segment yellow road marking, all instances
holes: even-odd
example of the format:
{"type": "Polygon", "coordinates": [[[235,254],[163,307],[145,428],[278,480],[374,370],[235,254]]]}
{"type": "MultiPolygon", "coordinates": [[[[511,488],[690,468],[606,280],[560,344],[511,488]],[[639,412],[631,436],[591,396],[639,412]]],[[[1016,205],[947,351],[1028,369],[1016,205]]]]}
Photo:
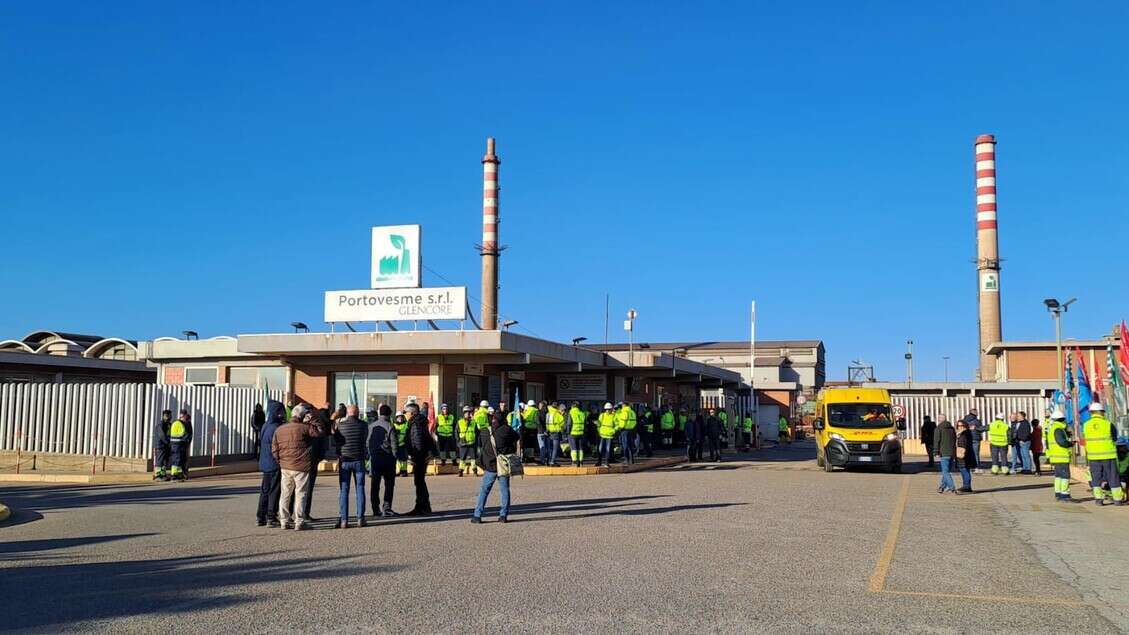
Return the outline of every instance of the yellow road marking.
{"type": "Polygon", "coordinates": [[[875,569],[869,581],[869,592],[879,592],[883,590],[896,547],[908,495],[910,480],[908,475],[903,477],[902,487],[898,496],[883,547],[875,569]]]}
{"type": "Polygon", "coordinates": [[[931,592],[884,590],[878,590],[880,593],[905,596],[985,601],[1035,605],[1046,605],[1080,607],[1092,606],[1087,602],[1063,598],[1043,597],[1028,597],[985,595],[959,594],[931,592]]]}

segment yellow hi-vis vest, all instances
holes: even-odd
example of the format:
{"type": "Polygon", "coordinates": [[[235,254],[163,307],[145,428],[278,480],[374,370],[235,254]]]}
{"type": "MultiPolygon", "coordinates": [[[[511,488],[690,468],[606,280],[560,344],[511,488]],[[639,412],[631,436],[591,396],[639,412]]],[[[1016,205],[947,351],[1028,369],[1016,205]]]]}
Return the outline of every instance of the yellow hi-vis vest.
{"type": "Polygon", "coordinates": [[[675,417],[673,413],[668,410],[662,416],[660,422],[660,429],[668,431],[674,429],[675,425],[675,417]]]}
{"type": "Polygon", "coordinates": [[[406,421],[402,423],[393,423],[393,427],[397,434],[397,439],[399,447],[406,447],[406,441],[409,425],[410,424],[406,421]]]}
{"type": "Polygon", "coordinates": [[[644,422],[643,429],[648,433],[653,432],[653,421],[654,421],[651,409],[647,409],[644,413],[644,422]]]}
{"type": "Polygon", "coordinates": [[[788,432],[789,426],[787,419],[784,417],[780,417],[778,424],[778,432],[788,432]]]}
{"type": "Polygon", "coordinates": [[[585,412],[576,407],[574,407],[569,410],[569,416],[571,424],[570,431],[571,436],[584,436],[585,426],[587,417],[585,412]]]}
{"type": "Polygon", "coordinates": [[[1008,424],[1000,419],[995,419],[989,425],[988,437],[991,446],[1000,447],[1004,447],[1008,445],[1008,424]]]}
{"type": "Polygon", "coordinates": [[[522,414],[522,419],[524,428],[534,430],[538,428],[537,418],[538,412],[537,408],[528,406],[522,414]]]}
{"type": "Polygon", "coordinates": [[[479,407],[475,412],[472,419],[478,429],[482,430],[489,427],[489,415],[486,407],[479,407]]]}
{"type": "Polygon", "coordinates": [[[562,413],[555,408],[549,407],[546,416],[546,430],[550,433],[558,433],[562,431],[564,423],[564,417],[562,413]]]}
{"type": "Polygon", "coordinates": [[[637,420],[635,412],[631,407],[624,405],[619,411],[616,416],[617,428],[625,430],[634,430],[637,424],[637,420]]]}
{"type": "Polygon", "coordinates": [[[1055,435],[1056,431],[1061,430],[1065,431],[1067,427],[1064,421],[1052,421],[1051,425],[1047,426],[1045,436],[1044,448],[1050,463],[1055,464],[1064,464],[1070,462],[1070,448],[1061,447],[1055,440],[1055,435]]]}
{"type": "Polygon", "coordinates": [[[187,428],[182,420],[177,419],[170,425],[169,434],[170,441],[182,441],[187,434],[187,428]]]}
{"type": "Polygon", "coordinates": [[[1086,444],[1086,454],[1089,461],[1116,459],[1116,448],[1115,443],[1111,437],[1111,424],[1103,415],[1093,414],[1085,424],[1083,433],[1086,444]]]}
{"type": "Polygon", "coordinates": [[[743,423],[743,432],[751,432],[753,425],[753,421],[751,417],[745,416],[743,423]]]}
{"type": "Polygon", "coordinates": [[[598,418],[598,432],[601,439],[609,439],[613,438],[617,429],[616,417],[615,413],[608,411],[603,411],[598,418]]]}
{"type": "Polygon", "coordinates": [[[445,415],[441,414],[437,416],[437,421],[436,432],[437,436],[447,437],[452,436],[453,432],[455,416],[452,414],[445,415]]]}
{"type": "Polygon", "coordinates": [[[459,439],[466,445],[470,445],[474,443],[476,439],[476,425],[473,419],[469,419],[463,418],[458,421],[458,427],[459,439]]]}

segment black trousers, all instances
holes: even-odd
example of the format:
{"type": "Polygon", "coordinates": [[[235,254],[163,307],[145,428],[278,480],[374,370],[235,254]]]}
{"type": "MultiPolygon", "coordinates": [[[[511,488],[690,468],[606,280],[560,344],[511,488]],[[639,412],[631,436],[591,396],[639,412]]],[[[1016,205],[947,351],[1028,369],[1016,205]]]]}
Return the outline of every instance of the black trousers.
{"type": "Polygon", "coordinates": [[[411,457],[413,465],[413,480],[416,492],[416,500],[414,509],[418,511],[431,512],[429,492],[426,483],[427,460],[428,456],[425,454],[419,454],[411,457]]]}
{"type": "Polygon", "coordinates": [[[710,460],[716,460],[720,459],[720,437],[715,435],[707,435],[706,439],[706,443],[709,450],[710,460]]]}
{"type": "Polygon", "coordinates": [[[155,471],[163,468],[166,472],[171,467],[170,456],[171,452],[170,445],[167,441],[163,443],[159,442],[155,446],[155,452],[156,452],[154,468],[155,471]]]}
{"type": "Polygon", "coordinates": [[[281,470],[271,470],[262,472],[261,490],[258,501],[257,518],[258,522],[278,521],[278,515],[281,487],[281,470]]]}
{"type": "Polygon", "coordinates": [[[642,445],[642,452],[648,457],[653,456],[653,432],[649,432],[645,428],[640,431],[640,437],[642,445]]]}
{"type": "Polygon", "coordinates": [[[308,484],[305,496],[302,502],[302,516],[309,518],[310,514],[314,489],[320,464],[325,455],[325,450],[324,446],[319,444],[311,447],[311,466],[308,475],[308,484]]]}
{"type": "Polygon", "coordinates": [[[371,470],[370,504],[374,515],[380,510],[391,510],[394,495],[396,475],[396,466],[394,460],[384,463],[372,463],[371,470]],[[384,487],[383,506],[379,506],[380,496],[380,486],[382,480],[384,487]]]}
{"type": "Polygon", "coordinates": [[[924,447],[927,454],[928,463],[929,467],[934,465],[934,459],[933,446],[931,442],[923,442],[924,447]]]}

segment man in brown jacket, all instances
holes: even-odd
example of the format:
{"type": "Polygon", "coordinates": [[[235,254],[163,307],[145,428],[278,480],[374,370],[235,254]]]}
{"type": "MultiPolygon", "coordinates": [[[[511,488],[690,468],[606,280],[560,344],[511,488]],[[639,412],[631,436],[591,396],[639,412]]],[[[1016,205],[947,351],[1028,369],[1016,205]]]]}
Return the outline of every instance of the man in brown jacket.
{"type": "Polygon", "coordinates": [[[308,482],[308,474],[311,464],[311,447],[313,440],[322,434],[311,408],[304,404],[300,404],[293,409],[290,422],[278,428],[272,441],[272,453],[278,462],[281,470],[281,503],[279,512],[282,528],[299,530],[306,529],[306,523],[301,517],[299,507],[307,492],[308,482]]]}

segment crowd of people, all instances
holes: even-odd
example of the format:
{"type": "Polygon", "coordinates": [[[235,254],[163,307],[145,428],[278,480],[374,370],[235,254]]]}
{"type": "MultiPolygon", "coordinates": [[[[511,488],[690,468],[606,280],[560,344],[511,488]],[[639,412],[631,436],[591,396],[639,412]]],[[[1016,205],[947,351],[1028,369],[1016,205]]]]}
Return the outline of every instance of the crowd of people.
{"type": "MultiPolygon", "coordinates": [[[[657,448],[683,448],[689,461],[718,461],[731,436],[727,411],[711,407],[698,411],[622,403],[597,403],[529,401],[511,411],[504,402],[495,407],[483,399],[476,407],[464,405],[458,416],[444,403],[432,414],[429,404],[410,401],[397,413],[386,403],[361,415],[357,404],[316,407],[303,403],[288,407],[276,401],[254,408],[252,425],[262,479],[256,519],[258,525],[300,530],[310,527],[311,502],[320,462],[328,456],[336,454],[339,488],[337,527],[366,526],[368,508],[373,518],[391,517],[397,479],[411,472],[415,488],[415,504],[408,517],[432,513],[425,475],[429,464],[457,466],[459,476],[482,476],[479,495],[472,521],[480,522],[488,496],[497,487],[501,500],[499,519],[505,523],[509,512],[511,466],[532,463],[549,466],[592,464],[608,468],[613,462],[635,463],[642,457],[652,457],[657,448]],[[366,498],[366,480],[371,481],[366,498]]],[[[735,440],[745,450],[754,444],[752,416],[739,417],[733,428],[735,440]]]]}
{"type": "MultiPolygon", "coordinates": [[[[941,476],[938,493],[972,493],[972,474],[983,474],[980,460],[982,443],[986,437],[989,445],[990,473],[997,476],[1028,475],[1042,476],[1044,457],[1053,471],[1055,500],[1066,502],[1073,501],[1070,492],[1070,463],[1077,441],[1062,409],[1047,409],[1043,425],[1037,417],[1029,420],[1026,412],[999,413],[985,426],[975,408],[954,424],[941,413],[934,422],[930,416],[925,416],[919,433],[931,466],[935,465],[934,457],[939,461],[941,476]],[[961,474],[962,486],[957,489],[952,477],[953,470],[961,474]]],[[[1118,436],[1117,428],[1105,418],[1103,405],[1096,402],[1090,405],[1081,429],[1094,499],[1100,507],[1108,498],[1116,505],[1126,505],[1126,494],[1122,483],[1129,475],[1129,439],[1118,436]]]]}

